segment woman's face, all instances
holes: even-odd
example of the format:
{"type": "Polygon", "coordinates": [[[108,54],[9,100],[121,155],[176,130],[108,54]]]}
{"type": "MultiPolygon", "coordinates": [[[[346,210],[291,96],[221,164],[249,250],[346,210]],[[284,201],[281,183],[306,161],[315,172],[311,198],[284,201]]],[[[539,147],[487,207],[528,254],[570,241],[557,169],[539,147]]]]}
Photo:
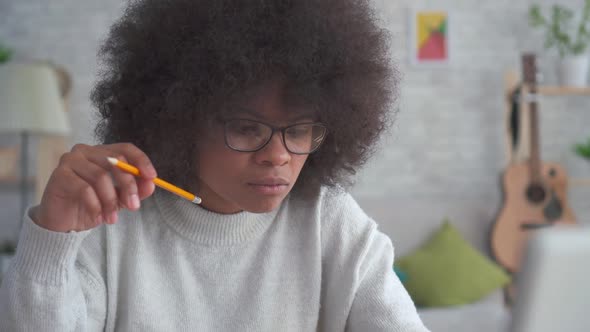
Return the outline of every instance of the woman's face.
{"type": "MultiPolygon", "coordinates": [[[[203,200],[202,207],[215,212],[227,214],[239,212],[243,210],[256,213],[268,212],[278,207],[293,187],[309,155],[292,154],[285,148],[280,131],[276,131],[266,146],[256,152],[239,152],[226,147],[223,124],[219,123],[211,129],[206,140],[200,144],[199,155],[198,194],[203,200]]],[[[259,86],[249,98],[237,105],[238,113],[233,113],[230,117],[260,121],[276,127],[282,127],[294,124],[314,121],[312,115],[301,110],[293,112],[292,108],[288,111],[283,95],[283,86],[277,81],[259,86]]]]}

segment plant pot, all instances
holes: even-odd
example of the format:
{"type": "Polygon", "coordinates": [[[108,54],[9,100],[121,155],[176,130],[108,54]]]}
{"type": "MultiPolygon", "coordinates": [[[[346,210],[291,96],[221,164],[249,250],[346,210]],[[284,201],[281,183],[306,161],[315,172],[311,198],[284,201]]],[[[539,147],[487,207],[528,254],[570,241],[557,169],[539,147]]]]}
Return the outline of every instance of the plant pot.
{"type": "Polygon", "coordinates": [[[589,58],[587,54],[580,55],[573,55],[560,58],[557,64],[557,75],[560,85],[564,86],[579,87],[583,87],[587,86],[588,71],[589,65],[589,58]]]}

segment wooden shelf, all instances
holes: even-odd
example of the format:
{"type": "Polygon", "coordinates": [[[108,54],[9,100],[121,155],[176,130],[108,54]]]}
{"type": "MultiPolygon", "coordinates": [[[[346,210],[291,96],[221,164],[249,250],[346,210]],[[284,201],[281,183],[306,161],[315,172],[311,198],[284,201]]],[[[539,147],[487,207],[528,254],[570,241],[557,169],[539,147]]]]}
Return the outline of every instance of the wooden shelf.
{"type": "Polygon", "coordinates": [[[570,96],[574,95],[583,96],[590,96],[590,87],[572,87],[550,86],[538,86],[538,90],[541,95],[552,96],[570,96]]]}
{"type": "Polygon", "coordinates": [[[590,186],[590,178],[570,178],[569,181],[570,185],[573,186],[590,186]]]}

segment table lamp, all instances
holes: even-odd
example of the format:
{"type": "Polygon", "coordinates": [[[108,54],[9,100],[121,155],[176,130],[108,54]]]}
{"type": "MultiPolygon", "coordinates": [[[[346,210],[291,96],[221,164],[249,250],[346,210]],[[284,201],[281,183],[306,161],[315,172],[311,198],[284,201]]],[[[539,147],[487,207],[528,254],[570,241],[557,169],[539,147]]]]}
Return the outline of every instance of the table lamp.
{"type": "Polygon", "coordinates": [[[21,204],[20,216],[24,218],[25,210],[28,204],[27,188],[28,164],[28,147],[29,135],[38,134],[67,136],[70,131],[70,125],[64,109],[64,102],[61,96],[57,73],[48,63],[8,63],[0,65],[0,133],[10,133],[21,134],[20,171],[21,204]]]}

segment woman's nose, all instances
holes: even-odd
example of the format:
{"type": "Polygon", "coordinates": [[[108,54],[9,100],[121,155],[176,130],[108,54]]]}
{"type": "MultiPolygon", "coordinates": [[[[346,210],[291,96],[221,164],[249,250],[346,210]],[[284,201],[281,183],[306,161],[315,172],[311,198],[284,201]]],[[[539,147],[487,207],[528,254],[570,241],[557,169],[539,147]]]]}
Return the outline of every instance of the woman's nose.
{"type": "Polygon", "coordinates": [[[282,135],[283,134],[279,131],[273,133],[270,140],[264,148],[256,152],[258,162],[270,164],[274,166],[281,166],[289,162],[291,158],[291,153],[287,150],[283,140],[282,135]]]}

